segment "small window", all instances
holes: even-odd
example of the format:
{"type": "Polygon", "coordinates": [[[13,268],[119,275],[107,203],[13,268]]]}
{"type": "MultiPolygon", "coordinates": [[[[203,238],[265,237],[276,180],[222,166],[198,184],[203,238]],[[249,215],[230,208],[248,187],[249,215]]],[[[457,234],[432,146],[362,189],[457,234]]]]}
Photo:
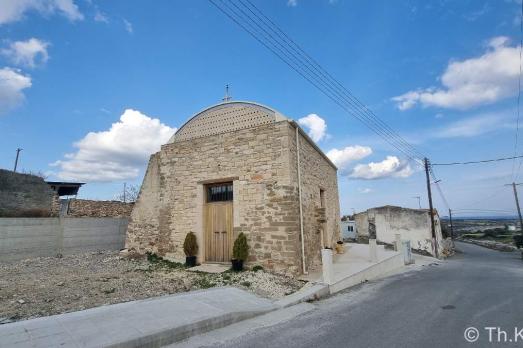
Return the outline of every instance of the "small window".
{"type": "Polygon", "coordinates": [[[222,184],[211,185],[207,187],[207,202],[212,202],[233,201],[233,183],[220,183],[222,184]]]}
{"type": "Polygon", "coordinates": [[[321,189],[320,190],[320,206],[321,208],[325,208],[325,190],[321,189]]]}

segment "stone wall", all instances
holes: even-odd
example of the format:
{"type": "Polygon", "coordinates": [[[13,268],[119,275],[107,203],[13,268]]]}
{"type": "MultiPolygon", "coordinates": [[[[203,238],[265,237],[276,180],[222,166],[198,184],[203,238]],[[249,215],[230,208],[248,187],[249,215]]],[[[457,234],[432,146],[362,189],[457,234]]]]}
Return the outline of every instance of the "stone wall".
{"type": "Polygon", "coordinates": [[[150,157],[145,175],[140,190],[137,200],[132,211],[126,239],[126,246],[129,248],[134,248],[141,253],[148,251],[152,251],[158,253],[159,237],[160,239],[159,230],[160,194],[160,153],[158,152],[150,157]]]}
{"type": "MultiPolygon", "coordinates": [[[[250,250],[248,264],[261,264],[267,269],[282,273],[297,274],[301,272],[301,249],[294,127],[287,120],[257,127],[163,145],[160,152],[151,157],[136,206],[132,213],[126,247],[141,252],[150,251],[179,260],[184,260],[182,247],[186,234],[191,231],[195,232],[200,247],[198,260],[205,260],[203,241],[203,216],[205,183],[232,181],[234,194],[233,211],[234,240],[241,231],[247,235],[250,250]]],[[[336,170],[326,162],[303,137],[300,143],[304,158],[302,165],[302,176],[304,183],[304,215],[313,215],[304,220],[307,264],[318,265],[321,246],[315,214],[319,197],[319,187],[326,187],[326,210],[329,215],[326,231],[329,241],[337,239],[339,213],[336,178],[336,170]]]]}
{"type": "Polygon", "coordinates": [[[59,209],[59,203],[58,198],[55,193],[45,181],[40,177],[35,175],[18,173],[6,170],[0,169],[0,216],[24,216],[28,217],[37,216],[57,216],[59,209]]]}
{"type": "MultiPolygon", "coordinates": [[[[301,130],[299,134],[300,154],[300,169],[302,189],[302,204],[305,244],[306,270],[317,270],[321,265],[321,250],[322,244],[321,237],[323,233],[323,245],[327,247],[334,247],[335,243],[341,239],[339,222],[340,216],[337,180],[337,169],[312,144],[306,135],[301,130]],[[323,207],[320,194],[323,190],[323,207]]],[[[296,127],[289,127],[290,151],[290,160],[291,180],[297,188],[298,181],[296,147],[296,127]]]]}
{"type": "Polygon", "coordinates": [[[79,199],[70,199],[68,205],[67,216],[70,217],[129,217],[135,203],[126,203],[119,201],[103,201],[79,199]]]}

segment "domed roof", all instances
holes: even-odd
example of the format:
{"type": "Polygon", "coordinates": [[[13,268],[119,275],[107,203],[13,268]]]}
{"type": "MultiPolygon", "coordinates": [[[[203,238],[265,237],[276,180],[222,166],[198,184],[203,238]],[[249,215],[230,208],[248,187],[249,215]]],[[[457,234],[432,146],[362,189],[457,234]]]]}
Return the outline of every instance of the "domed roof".
{"type": "Polygon", "coordinates": [[[276,122],[288,119],[275,110],[257,103],[244,101],[229,101],[212,106],[197,113],[182,126],[178,130],[169,141],[169,143],[203,137],[257,126],[276,122]]]}

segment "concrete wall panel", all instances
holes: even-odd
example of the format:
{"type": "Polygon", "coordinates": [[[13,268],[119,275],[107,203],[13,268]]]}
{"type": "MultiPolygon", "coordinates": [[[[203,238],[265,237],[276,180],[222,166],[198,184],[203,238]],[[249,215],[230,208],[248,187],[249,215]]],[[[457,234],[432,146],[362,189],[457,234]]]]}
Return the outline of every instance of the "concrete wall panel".
{"type": "Polygon", "coordinates": [[[103,250],[119,250],[124,247],[125,237],[128,222],[128,218],[6,218],[0,218],[0,262],[7,261],[13,261],[36,257],[53,256],[59,254],[69,254],[103,250]]]}

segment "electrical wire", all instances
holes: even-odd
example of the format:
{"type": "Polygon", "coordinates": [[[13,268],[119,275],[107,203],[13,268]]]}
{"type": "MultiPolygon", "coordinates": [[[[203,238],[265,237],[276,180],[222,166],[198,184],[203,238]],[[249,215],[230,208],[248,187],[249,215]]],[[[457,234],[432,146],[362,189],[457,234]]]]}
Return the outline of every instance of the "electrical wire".
{"type": "Polygon", "coordinates": [[[501,161],[510,160],[518,158],[523,158],[523,155],[519,155],[521,156],[516,156],[508,157],[493,159],[482,160],[474,161],[459,162],[443,163],[433,163],[430,165],[435,166],[441,166],[462,165],[475,164],[493,162],[501,161]]]}
{"type": "Polygon", "coordinates": [[[311,64],[312,59],[278,27],[274,28],[268,24],[275,24],[249,1],[250,7],[244,1],[240,0],[240,4],[245,8],[239,7],[234,1],[220,2],[216,0],[208,0],[216,7],[286,64],[329,98],[362,123],[411,160],[421,163],[422,154],[414,150],[413,146],[396,133],[374,114],[345,89],[340,89],[341,84],[335,79],[328,79],[328,73],[318,64],[311,64]],[[256,14],[261,14],[263,18],[256,14]]]}

